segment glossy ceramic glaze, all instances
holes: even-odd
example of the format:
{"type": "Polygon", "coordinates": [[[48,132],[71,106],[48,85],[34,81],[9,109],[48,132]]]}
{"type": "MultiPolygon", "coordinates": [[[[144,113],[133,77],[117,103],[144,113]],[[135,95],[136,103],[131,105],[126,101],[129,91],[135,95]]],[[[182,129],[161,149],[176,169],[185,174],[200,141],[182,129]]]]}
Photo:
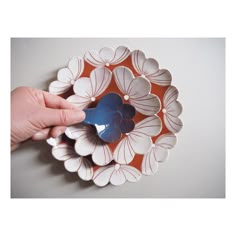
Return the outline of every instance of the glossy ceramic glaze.
{"type": "Polygon", "coordinates": [[[145,54],[139,50],[130,51],[127,47],[121,46],[114,50],[110,48],[103,48],[98,51],[93,50],[86,53],[84,57],[73,57],[69,62],[67,67],[59,70],[57,80],[50,84],[49,91],[62,96],[79,108],[85,110],[86,118],[82,123],[67,127],[65,134],[56,139],[49,139],[48,143],[53,146],[52,153],[55,158],[64,162],[66,170],[77,173],[82,180],[92,180],[97,186],[104,186],[109,183],[116,185],[121,185],[127,181],[132,182],[138,181],[142,175],[151,175],[157,172],[159,163],[163,162],[167,159],[170,149],[176,145],[176,133],[180,131],[183,125],[179,117],[182,112],[182,107],[178,100],[178,91],[172,84],[172,75],[168,70],[159,68],[159,63],[153,58],[146,58],[145,54]]]}
{"type": "Polygon", "coordinates": [[[114,93],[109,93],[104,96],[101,99],[96,107],[97,108],[91,108],[85,109],[86,117],[83,123],[90,125],[94,125],[97,131],[98,136],[104,141],[109,143],[116,142],[121,138],[122,134],[128,133],[133,130],[135,125],[132,119],[135,115],[135,110],[133,106],[129,104],[123,104],[122,98],[118,94],[114,93]]]}

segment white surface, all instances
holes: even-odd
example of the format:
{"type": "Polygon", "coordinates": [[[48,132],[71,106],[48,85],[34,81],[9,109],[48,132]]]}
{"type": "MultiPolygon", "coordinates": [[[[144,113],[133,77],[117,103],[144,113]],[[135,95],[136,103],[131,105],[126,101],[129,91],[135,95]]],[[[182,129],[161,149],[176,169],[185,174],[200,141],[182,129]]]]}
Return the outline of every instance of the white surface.
{"type": "Polygon", "coordinates": [[[57,70],[67,65],[68,59],[75,55],[83,55],[88,49],[99,49],[104,46],[116,47],[122,45],[128,46],[131,50],[140,49],[144,51],[146,56],[155,58],[160,62],[160,67],[169,69],[173,77],[173,85],[177,87],[180,93],[179,100],[182,104],[184,109],[181,118],[185,124],[182,131],[177,135],[178,139],[176,147],[170,151],[170,157],[168,161],[159,165],[159,170],[156,175],[144,177],[136,184],[127,183],[120,187],[109,186],[102,188],[80,181],[76,175],[66,171],[61,163],[52,158],[49,145],[43,142],[35,143],[27,142],[18,150],[12,153],[11,162],[11,197],[18,197],[225,197],[225,69],[224,52],[225,48],[224,39],[113,39],[12,39],[11,52],[11,63],[12,89],[19,86],[24,85],[47,90],[49,83],[55,79],[57,70]]]}

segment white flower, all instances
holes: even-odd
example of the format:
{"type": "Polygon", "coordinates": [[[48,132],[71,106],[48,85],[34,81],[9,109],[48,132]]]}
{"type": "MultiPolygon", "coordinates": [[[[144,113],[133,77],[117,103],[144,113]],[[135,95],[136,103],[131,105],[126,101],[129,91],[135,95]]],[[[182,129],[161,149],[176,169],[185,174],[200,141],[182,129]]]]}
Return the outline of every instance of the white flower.
{"type": "Polygon", "coordinates": [[[180,131],[183,125],[181,120],[177,117],[182,113],[182,105],[177,101],[178,95],[179,94],[177,89],[173,86],[170,86],[166,91],[164,95],[163,102],[163,107],[162,111],[164,115],[164,121],[165,125],[170,132],[176,133],[180,131]]]}
{"type": "Polygon", "coordinates": [[[54,146],[52,149],[52,154],[55,158],[56,159],[60,161],[64,161],[64,165],[66,169],[70,172],[77,172],[80,178],[87,181],[92,179],[93,173],[93,169],[92,164],[87,158],[80,156],[74,151],[73,147],[70,146],[66,144],[61,144],[54,146]]]}
{"type": "Polygon", "coordinates": [[[168,155],[168,150],[174,147],[176,143],[176,137],[174,134],[170,133],[168,134],[164,134],[162,135],[158,138],[157,139],[153,145],[150,151],[144,155],[142,162],[142,173],[146,175],[151,175],[157,172],[158,166],[158,162],[163,162],[167,159],[168,155]]]}
{"type": "Polygon", "coordinates": [[[127,134],[127,137],[123,138],[116,147],[114,153],[114,159],[117,163],[122,164],[127,164],[131,162],[136,154],[144,154],[148,152],[150,150],[152,143],[151,137],[159,134],[161,130],[161,126],[162,127],[160,118],[156,116],[152,116],[147,118],[136,124],[134,130],[127,134]]]}
{"type": "Polygon", "coordinates": [[[102,187],[106,185],[110,182],[113,185],[121,185],[125,183],[127,181],[132,182],[136,182],[141,178],[141,174],[140,171],[133,167],[128,165],[112,164],[114,165],[110,165],[98,168],[94,173],[93,178],[94,183],[99,186],[102,187]]]}
{"type": "Polygon", "coordinates": [[[112,161],[113,160],[112,153],[108,145],[103,141],[102,141],[96,133],[96,129],[92,126],[80,124],[79,124],[68,127],[65,132],[65,133],[70,139],[74,139],[76,140],[75,145],[75,150],[79,155],[83,156],[92,155],[92,159],[94,163],[100,166],[106,165],[112,161]]]}
{"type": "Polygon", "coordinates": [[[115,51],[111,48],[103,47],[99,52],[92,50],[86,53],[84,59],[90,64],[96,67],[100,66],[104,66],[115,65],[120,63],[126,59],[130,54],[130,50],[126,47],[123,46],[119,46],[115,51]]]}
{"type": "Polygon", "coordinates": [[[68,91],[79,77],[80,77],[84,70],[84,62],[83,58],[79,57],[74,57],[69,60],[68,67],[59,70],[57,76],[57,80],[50,83],[49,88],[49,92],[53,94],[62,94],[68,91]]]}
{"type": "Polygon", "coordinates": [[[106,68],[100,67],[99,68],[95,68],[90,74],[90,78],[83,77],[76,81],[73,88],[74,89],[75,95],[70,96],[67,100],[81,109],[83,109],[87,107],[90,103],[96,100],[96,97],[103,93],[108,86],[110,84],[112,75],[111,71],[106,68]]]}
{"type": "Polygon", "coordinates": [[[164,69],[159,69],[159,65],[157,61],[155,59],[151,58],[146,59],[145,55],[142,51],[138,50],[134,50],[131,55],[132,59],[132,64],[136,71],[138,73],[142,76],[146,78],[151,82],[158,85],[163,86],[169,86],[171,83],[172,78],[170,73],[168,70],[164,69]]]}
{"type": "Polygon", "coordinates": [[[119,67],[118,67],[113,70],[115,78],[115,81],[117,85],[120,90],[124,95],[124,100],[129,100],[130,104],[134,106],[137,111],[143,114],[148,116],[156,114],[160,110],[160,106],[161,106],[159,98],[155,95],[154,94],[150,94],[151,88],[151,84],[147,79],[140,77],[138,77],[134,78],[132,71],[126,67],[121,66],[119,67]]]}

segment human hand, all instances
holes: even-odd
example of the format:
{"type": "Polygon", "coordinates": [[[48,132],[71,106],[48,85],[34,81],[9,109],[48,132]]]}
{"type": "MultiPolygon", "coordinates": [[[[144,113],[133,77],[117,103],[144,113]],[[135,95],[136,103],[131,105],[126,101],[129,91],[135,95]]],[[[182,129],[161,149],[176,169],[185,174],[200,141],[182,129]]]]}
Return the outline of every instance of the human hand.
{"type": "Polygon", "coordinates": [[[39,90],[33,88],[25,87],[19,87],[11,92],[11,150],[16,149],[20,144],[22,142],[30,138],[34,140],[41,140],[46,139],[51,136],[55,138],[61,134],[65,131],[67,125],[69,125],[81,122],[85,119],[85,113],[74,106],[61,97],[39,90]]]}

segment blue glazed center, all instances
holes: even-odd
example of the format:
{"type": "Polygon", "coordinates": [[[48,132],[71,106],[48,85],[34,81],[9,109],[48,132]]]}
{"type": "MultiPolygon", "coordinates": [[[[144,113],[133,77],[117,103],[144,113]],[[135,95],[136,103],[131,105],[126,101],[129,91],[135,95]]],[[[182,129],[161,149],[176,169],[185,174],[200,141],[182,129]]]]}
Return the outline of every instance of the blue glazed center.
{"type": "Polygon", "coordinates": [[[91,125],[94,125],[97,131],[98,136],[104,141],[110,143],[118,141],[121,137],[123,133],[128,133],[133,130],[135,125],[133,120],[132,120],[136,113],[135,109],[132,105],[123,103],[121,96],[115,93],[109,93],[101,98],[96,108],[91,108],[84,110],[86,114],[86,119],[85,117],[84,123],[91,125]]]}

